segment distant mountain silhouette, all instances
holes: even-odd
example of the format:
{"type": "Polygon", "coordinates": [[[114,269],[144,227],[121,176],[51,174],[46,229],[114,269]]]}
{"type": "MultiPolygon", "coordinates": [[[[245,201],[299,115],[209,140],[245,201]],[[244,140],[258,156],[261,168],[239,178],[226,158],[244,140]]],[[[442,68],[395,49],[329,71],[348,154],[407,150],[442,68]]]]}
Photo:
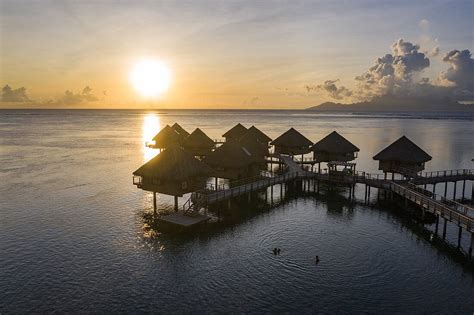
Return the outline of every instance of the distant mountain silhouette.
{"type": "Polygon", "coordinates": [[[449,98],[439,99],[433,99],[414,97],[405,97],[384,96],[380,97],[376,97],[369,101],[348,104],[344,104],[331,102],[326,102],[319,105],[308,108],[305,110],[340,112],[360,112],[383,111],[393,112],[394,111],[404,112],[411,111],[435,111],[442,112],[461,111],[474,112],[474,104],[462,104],[449,98]]]}

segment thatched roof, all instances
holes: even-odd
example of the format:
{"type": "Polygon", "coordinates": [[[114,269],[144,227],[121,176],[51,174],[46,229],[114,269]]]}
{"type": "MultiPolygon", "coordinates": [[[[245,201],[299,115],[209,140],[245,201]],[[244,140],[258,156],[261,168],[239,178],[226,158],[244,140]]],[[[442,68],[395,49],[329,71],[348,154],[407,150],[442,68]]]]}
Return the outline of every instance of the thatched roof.
{"type": "Polygon", "coordinates": [[[188,137],[190,134],[183,128],[177,123],[175,123],[170,127],[174,130],[180,135],[184,138],[188,137]]]}
{"type": "Polygon", "coordinates": [[[183,146],[186,148],[194,148],[205,149],[209,149],[213,148],[215,144],[213,140],[204,133],[201,129],[197,128],[184,140],[183,146]]]}
{"type": "Polygon", "coordinates": [[[174,145],[179,144],[183,141],[183,137],[181,136],[174,130],[168,125],[166,125],[153,139],[155,142],[155,147],[160,148],[167,148],[174,145]]]}
{"type": "Polygon", "coordinates": [[[260,130],[254,126],[251,126],[245,133],[241,138],[246,137],[252,137],[256,139],[262,143],[267,144],[268,144],[268,142],[272,141],[272,139],[260,130]]]}
{"type": "Polygon", "coordinates": [[[268,155],[269,152],[267,143],[263,143],[261,142],[250,134],[246,133],[239,141],[239,143],[257,158],[260,157],[264,157],[262,156],[268,155]]]}
{"type": "Polygon", "coordinates": [[[249,150],[236,141],[227,141],[208,155],[204,160],[204,162],[213,167],[234,168],[240,168],[245,167],[255,162],[255,158],[249,150]]]}
{"type": "Polygon", "coordinates": [[[312,142],[296,130],[294,128],[291,128],[270,143],[273,145],[288,147],[308,147],[312,145],[312,142]]]}
{"type": "Polygon", "coordinates": [[[222,136],[226,138],[233,139],[238,139],[242,137],[247,131],[247,127],[246,129],[242,124],[239,123],[233,127],[225,133],[222,136]]]}
{"type": "Polygon", "coordinates": [[[432,157],[405,136],[403,136],[397,140],[384,149],[372,158],[375,160],[388,161],[397,161],[407,163],[421,163],[426,162],[432,159],[432,157]]]}
{"type": "Polygon", "coordinates": [[[345,138],[335,131],[334,131],[313,145],[312,150],[316,152],[324,152],[336,154],[341,154],[352,153],[360,151],[359,148],[350,142],[345,138]]]}
{"type": "Polygon", "coordinates": [[[136,170],[133,174],[138,176],[158,178],[162,180],[171,180],[176,181],[187,180],[185,179],[201,176],[208,176],[213,170],[209,168],[206,164],[198,160],[178,146],[173,146],[159,154],[136,170]]]}

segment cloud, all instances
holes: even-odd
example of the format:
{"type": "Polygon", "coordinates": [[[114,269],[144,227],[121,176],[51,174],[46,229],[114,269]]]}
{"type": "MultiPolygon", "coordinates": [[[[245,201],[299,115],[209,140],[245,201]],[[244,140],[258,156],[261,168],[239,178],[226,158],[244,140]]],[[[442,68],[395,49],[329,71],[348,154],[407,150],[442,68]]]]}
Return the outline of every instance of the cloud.
{"type": "Polygon", "coordinates": [[[393,94],[395,95],[408,93],[413,83],[413,75],[421,71],[430,66],[430,61],[426,54],[419,51],[420,47],[417,45],[400,39],[391,45],[392,50],[392,54],[387,54],[377,59],[372,67],[371,67],[363,74],[355,78],[359,83],[358,98],[369,99],[373,97],[388,94],[393,94]]]}
{"type": "Polygon", "coordinates": [[[421,29],[426,31],[429,30],[430,24],[428,20],[427,19],[423,19],[419,22],[419,26],[421,29]]]}
{"type": "Polygon", "coordinates": [[[17,89],[12,89],[9,85],[5,85],[2,89],[2,93],[1,100],[3,102],[29,102],[31,101],[27,95],[25,86],[17,89]]]}
{"type": "Polygon", "coordinates": [[[439,55],[439,42],[437,38],[433,38],[430,32],[430,23],[427,19],[422,19],[418,24],[421,30],[420,45],[422,48],[424,53],[429,56],[431,57],[435,57],[439,55]]]}
{"type": "Polygon", "coordinates": [[[88,86],[87,86],[81,91],[83,92],[77,93],[77,94],[69,90],[66,90],[63,96],[57,100],[56,104],[67,105],[71,105],[78,104],[84,102],[91,102],[98,101],[98,98],[93,94],[92,93],[92,89],[88,86]]]}
{"type": "Polygon", "coordinates": [[[323,84],[317,85],[312,86],[308,85],[305,87],[308,93],[309,93],[313,91],[323,91],[325,92],[331,97],[338,100],[352,96],[352,91],[351,91],[347,88],[344,86],[337,87],[336,82],[340,81],[338,79],[334,80],[326,80],[323,84]]]}
{"type": "Polygon", "coordinates": [[[474,61],[469,50],[452,50],[445,55],[442,60],[450,65],[447,70],[440,73],[438,80],[440,85],[454,88],[456,94],[470,94],[474,95],[474,61]]]}

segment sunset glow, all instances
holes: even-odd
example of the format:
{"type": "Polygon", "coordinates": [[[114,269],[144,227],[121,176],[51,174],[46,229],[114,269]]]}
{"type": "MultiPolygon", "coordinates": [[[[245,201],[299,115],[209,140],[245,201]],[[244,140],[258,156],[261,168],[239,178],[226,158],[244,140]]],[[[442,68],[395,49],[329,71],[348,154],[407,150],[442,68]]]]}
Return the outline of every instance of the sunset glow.
{"type": "Polygon", "coordinates": [[[170,85],[170,72],[167,66],[163,63],[157,60],[149,59],[139,61],[135,64],[130,74],[130,81],[137,92],[142,96],[148,98],[152,98],[157,97],[167,91],[170,85]]]}

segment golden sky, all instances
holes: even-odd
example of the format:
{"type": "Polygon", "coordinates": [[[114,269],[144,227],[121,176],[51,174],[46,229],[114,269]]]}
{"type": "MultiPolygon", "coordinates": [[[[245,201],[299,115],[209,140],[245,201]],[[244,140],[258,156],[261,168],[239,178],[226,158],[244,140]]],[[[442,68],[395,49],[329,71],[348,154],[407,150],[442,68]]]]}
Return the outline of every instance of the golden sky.
{"type": "Polygon", "coordinates": [[[256,2],[228,1],[32,1],[0,0],[1,47],[0,82],[2,86],[9,85],[14,91],[24,86],[29,102],[1,102],[0,107],[18,107],[162,108],[303,108],[327,101],[354,102],[354,93],[331,95],[329,89],[321,86],[326,80],[334,80],[338,88],[345,86],[349,91],[357,88],[355,77],[367,71],[378,57],[391,52],[391,45],[401,37],[420,46],[420,52],[438,48],[442,51],[438,57],[432,57],[430,67],[423,70],[423,76],[434,77],[447,66],[441,60],[441,55],[453,49],[473,49],[472,26],[472,2],[421,1],[414,4],[410,1],[387,2],[379,1],[260,1],[256,2]],[[171,75],[170,89],[155,98],[143,97],[130,83],[130,74],[135,64],[144,58],[157,60],[167,65],[171,75]],[[306,86],[319,86],[311,90],[306,86]]]}

